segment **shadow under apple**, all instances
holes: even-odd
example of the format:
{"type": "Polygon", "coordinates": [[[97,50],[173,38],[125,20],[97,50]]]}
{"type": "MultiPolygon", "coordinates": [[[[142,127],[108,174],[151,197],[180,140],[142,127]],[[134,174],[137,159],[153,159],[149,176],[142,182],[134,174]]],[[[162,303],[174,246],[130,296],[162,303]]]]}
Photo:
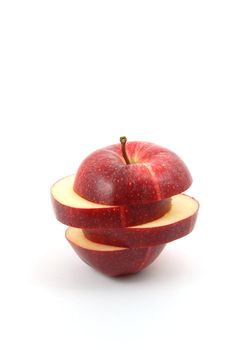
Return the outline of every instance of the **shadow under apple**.
{"type": "Polygon", "coordinates": [[[33,268],[31,278],[33,283],[46,288],[60,290],[67,290],[71,292],[78,291],[96,293],[100,292],[104,289],[108,288],[108,292],[115,289],[117,285],[131,287],[139,286],[144,289],[150,288],[165,287],[169,288],[176,285],[189,283],[197,274],[196,267],[193,261],[190,260],[187,255],[183,254],[179,251],[174,251],[171,249],[166,248],[161,256],[151,265],[146,268],[142,271],[134,274],[115,277],[110,277],[105,275],[100,272],[98,273],[93,269],[81,261],[77,261],[76,256],[70,259],[70,256],[64,257],[59,256],[45,259],[33,268]]]}

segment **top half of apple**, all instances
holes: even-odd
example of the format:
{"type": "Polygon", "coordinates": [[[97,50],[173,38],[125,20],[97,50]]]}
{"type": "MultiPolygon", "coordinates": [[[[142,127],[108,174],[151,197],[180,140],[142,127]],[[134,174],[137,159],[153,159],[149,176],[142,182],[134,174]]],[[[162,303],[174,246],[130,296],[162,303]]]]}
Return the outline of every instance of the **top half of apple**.
{"type": "Polygon", "coordinates": [[[161,200],[183,192],[190,187],[192,180],[191,174],[183,161],[173,152],[167,149],[149,142],[129,142],[126,144],[127,139],[121,136],[120,143],[100,149],[92,153],[83,161],[78,170],[75,179],[73,189],[77,194],[92,202],[109,205],[119,205],[142,204],[161,200]]]}

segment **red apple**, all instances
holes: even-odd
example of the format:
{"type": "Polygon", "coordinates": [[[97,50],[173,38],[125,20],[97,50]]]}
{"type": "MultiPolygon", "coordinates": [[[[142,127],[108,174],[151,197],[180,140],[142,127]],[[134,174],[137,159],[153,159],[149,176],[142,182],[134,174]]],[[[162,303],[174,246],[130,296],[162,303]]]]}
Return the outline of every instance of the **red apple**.
{"type": "Polygon", "coordinates": [[[74,180],[75,176],[73,175],[64,178],[54,184],[51,189],[51,196],[54,209],[57,219],[68,226],[86,228],[99,228],[122,227],[140,224],[153,220],[162,216],[171,208],[171,199],[165,199],[151,203],[122,206],[111,206],[94,203],[87,200],[75,193],[73,189],[74,180]]]}
{"type": "Polygon", "coordinates": [[[194,199],[186,195],[177,195],[172,198],[172,205],[170,211],[160,218],[156,220],[138,226],[130,227],[106,229],[85,229],[84,233],[87,238],[95,242],[123,247],[144,247],[153,246],[159,244],[163,244],[182,237],[191,232],[195,224],[199,206],[198,202],[194,199]]]}
{"type": "Polygon", "coordinates": [[[119,205],[142,204],[161,200],[183,192],[192,184],[192,178],[185,164],[176,154],[169,150],[152,143],[144,142],[128,142],[126,148],[126,138],[122,137],[121,140],[122,145],[118,144],[110,146],[96,151],[87,157],[80,166],[77,172],[74,183],[74,191],[81,196],[90,201],[108,205],[119,205]]]}
{"type": "Polygon", "coordinates": [[[100,244],[92,242],[85,237],[81,229],[73,228],[69,227],[66,232],[66,237],[75,251],[82,260],[97,270],[98,270],[107,275],[112,276],[124,275],[139,272],[150,264],[159,256],[165,245],[158,245],[153,247],[143,248],[133,248],[131,249],[119,247],[100,244]]]}

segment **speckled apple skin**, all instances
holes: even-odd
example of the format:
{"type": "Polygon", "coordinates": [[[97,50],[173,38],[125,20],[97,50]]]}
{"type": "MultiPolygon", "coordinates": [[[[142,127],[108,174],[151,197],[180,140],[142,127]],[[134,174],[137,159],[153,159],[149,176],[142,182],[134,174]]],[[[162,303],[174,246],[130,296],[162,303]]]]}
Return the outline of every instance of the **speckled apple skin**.
{"type": "Polygon", "coordinates": [[[65,225],[80,228],[103,228],[122,227],[142,224],[156,219],[167,213],[171,207],[171,199],[167,199],[160,201],[139,205],[120,206],[101,208],[96,209],[96,208],[87,209],[81,208],[75,208],[67,206],[59,202],[52,196],[51,198],[56,218],[65,225]]]}
{"type": "Polygon", "coordinates": [[[176,154],[169,150],[154,144],[146,142],[127,142],[126,148],[131,164],[127,165],[123,158],[120,144],[113,145],[96,151],[87,157],[80,166],[77,172],[73,187],[74,191],[86,199],[97,203],[111,205],[119,205],[140,204],[168,198],[183,192],[190,187],[192,180],[191,174],[185,164],[176,154]]]}
{"type": "Polygon", "coordinates": [[[194,228],[198,213],[196,212],[195,214],[187,218],[173,224],[164,226],[149,228],[136,228],[131,227],[107,229],[84,229],[83,231],[86,237],[90,240],[97,243],[122,247],[134,248],[139,247],[148,247],[160,244],[164,244],[183,237],[191,232],[194,228]]]}
{"type": "Polygon", "coordinates": [[[113,276],[113,277],[132,274],[141,271],[148,266],[159,256],[163,249],[164,249],[165,245],[159,245],[154,247],[142,248],[136,248],[119,250],[113,251],[99,251],[86,249],[74,244],[74,243],[69,241],[69,242],[79,257],[86,263],[95,269],[109,276],[113,276]]]}

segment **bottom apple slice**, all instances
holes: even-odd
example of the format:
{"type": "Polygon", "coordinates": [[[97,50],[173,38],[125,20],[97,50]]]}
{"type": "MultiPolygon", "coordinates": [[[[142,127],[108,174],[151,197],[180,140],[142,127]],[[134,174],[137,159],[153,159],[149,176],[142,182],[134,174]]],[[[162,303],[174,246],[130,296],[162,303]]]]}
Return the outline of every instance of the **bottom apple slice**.
{"type": "Polygon", "coordinates": [[[86,237],[90,240],[99,243],[113,245],[120,247],[134,248],[139,247],[147,247],[160,244],[164,244],[182,237],[188,234],[193,230],[197,216],[199,207],[199,203],[193,198],[183,194],[172,196],[172,202],[171,209],[165,215],[158,219],[141,225],[121,228],[97,229],[98,228],[90,229],[84,229],[83,231],[86,237]]]}
{"type": "Polygon", "coordinates": [[[165,246],[165,244],[144,248],[131,248],[131,249],[120,247],[101,244],[88,240],[81,229],[69,227],[66,231],[66,237],[69,242],[75,251],[82,260],[97,270],[101,271],[101,272],[110,276],[115,276],[131,274],[141,271],[156,259],[162,251],[165,246]]]}

